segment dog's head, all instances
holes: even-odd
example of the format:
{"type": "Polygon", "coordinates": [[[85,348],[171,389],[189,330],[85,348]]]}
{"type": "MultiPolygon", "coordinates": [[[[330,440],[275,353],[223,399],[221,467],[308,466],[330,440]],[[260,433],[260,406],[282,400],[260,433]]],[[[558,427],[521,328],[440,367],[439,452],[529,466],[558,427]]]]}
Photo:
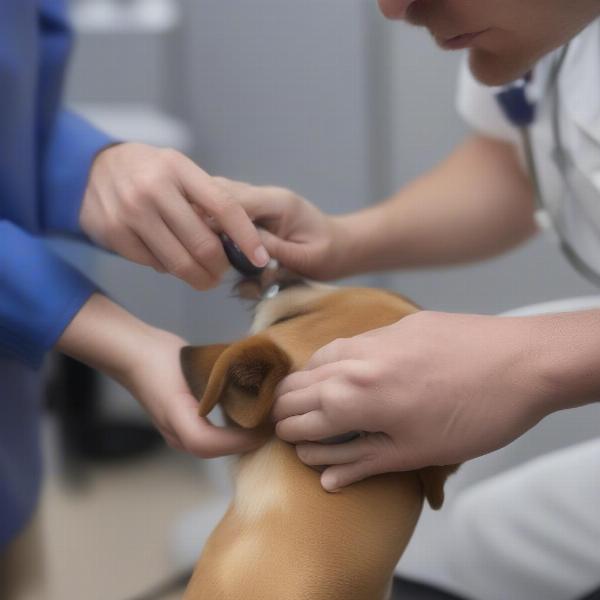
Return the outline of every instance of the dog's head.
{"type": "MultiPolygon", "coordinates": [[[[337,288],[323,285],[302,283],[286,289],[271,299],[264,300],[257,305],[250,337],[233,343],[183,348],[181,355],[183,372],[193,393],[200,400],[199,411],[201,416],[207,416],[216,405],[220,404],[227,418],[239,426],[252,429],[262,427],[272,432],[269,416],[274,399],[275,388],[288,373],[302,368],[315,351],[337,338],[354,336],[369,330],[389,325],[419,309],[398,294],[369,288],[337,288]]],[[[426,497],[433,508],[439,508],[443,501],[443,487],[446,478],[456,467],[430,467],[419,472],[426,497]]]]}

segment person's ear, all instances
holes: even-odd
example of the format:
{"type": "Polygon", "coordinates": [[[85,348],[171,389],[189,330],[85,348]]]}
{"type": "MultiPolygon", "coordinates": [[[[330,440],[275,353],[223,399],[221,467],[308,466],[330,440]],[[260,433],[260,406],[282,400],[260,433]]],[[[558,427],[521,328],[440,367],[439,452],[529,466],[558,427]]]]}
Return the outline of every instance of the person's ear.
{"type": "Polygon", "coordinates": [[[449,465],[445,466],[433,466],[420,469],[418,473],[422,486],[424,495],[432,509],[436,510],[440,509],[444,501],[444,488],[447,477],[458,469],[459,465],[449,465]]]}
{"type": "Polygon", "coordinates": [[[251,429],[260,426],[267,418],[273,405],[275,388],[290,371],[291,362],[287,354],[265,335],[257,335],[229,345],[218,345],[199,347],[184,347],[181,351],[181,359],[182,371],[194,396],[200,401],[199,412],[200,416],[207,416],[218,402],[225,413],[232,421],[245,428],[251,429]]]}

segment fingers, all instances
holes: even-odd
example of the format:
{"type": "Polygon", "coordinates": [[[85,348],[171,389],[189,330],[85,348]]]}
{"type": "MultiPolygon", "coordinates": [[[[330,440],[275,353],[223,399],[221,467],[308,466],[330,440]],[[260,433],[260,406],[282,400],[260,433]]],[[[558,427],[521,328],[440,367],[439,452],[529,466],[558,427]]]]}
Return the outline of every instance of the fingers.
{"type": "Polygon", "coordinates": [[[290,417],[307,413],[311,411],[319,409],[321,405],[318,388],[314,385],[306,385],[288,392],[282,396],[278,397],[271,414],[273,420],[277,422],[290,417]]]}
{"type": "Polygon", "coordinates": [[[185,450],[174,433],[170,430],[165,429],[163,428],[159,428],[162,435],[167,443],[169,447],[179,451],[184,452],[185,450]]]}
{"type": "Polygon", "coordinates": [[[270,232],[264,229],[259,230],[262,241],[270,256],[276,257],[281,265],[296,272],[301,275],[310,276],[310,267],[311,249],[310,245],[285,240],[270,232]]]}
{"type": "Polygon", "coordinates": [[[145,218],[141,219],[138,224],[138,229],[146,244],[155,257],[169,273],[183,280],[196,289],[206,289],[214,286],[218,279],[203,266],[194,259],[178,239],[157,214],[153,213],[148,213],[145,218]]]}
{"type": "Polygon", "coordinates": [[[360,437],[354,440],[340,444],[306,443],[298,444],[296,448],[298,456],[302,462],[310,466],[332,465],[343,464],[359,461],[364,457],[368,455],[371,447],[367,437],[360,437]]]}
{"type": "Polygon", "coordinates": [[[346,360],[327,364],[313,369],[295,372],[285,377],[276,390],[276,401],[271,415],[275,421],[324,407],[330,408],[332,401],[341,396],[350,394],[350,390],[346,383],[352,383],[356,376],[365,371],[365,366],[361,360],[346,360]]]}
{"type": "Polygon", "coordinates": [[[182,155],[178,155],[176,165],[181,183],[186,196],[190,201],[200,206],[202,210],[215,219],[223,229],[255,266],[262,267],[268,263],[269,256],[255,227],[247,213],[232,193],[207,174],[194,163],[182,155]]]}
{"type": "Polygon", "coordinates": [[[266,221],[279,219],[285,212],[289,210],[289,204],[294,201],[295,195],[291,191],[273,186],[254,186],[220,177],[216,177],[215,180],[226,189],[239,201],[245,211],[253,221],[266,221]]]}
{"type": "Polygon", "coordinates": [[[305,366],[305,370],[313,370],[326,364],[339,362],[345,360],[359,358],[361,348],[359,344],[355,343],[356,338],[339,338],[316,351],[305,366]]]}
{"type": "Polygon", "coordinates": [[[290,417],[279,422],[276,426],[276,434],[282,439],[291,443],[303,441],[316,441],[348,432],[347,426],[344,423],[335,421],[327,417],[323,411],[316,410],[304,414],[290,417]]]}
{"type": "Polygon", "coordinates": [[[90,238],[134,261],[158,269],[163,268],[199,289],[215,286],[222,274],[229,266],[217,234],[224,230],[254,265],[262,267],[268,263],[269,255],[254,224],[236,197],[244,188],[225,187],[221,181],[210,176],[184,155],[173,150],[156,148],[143,144],[125,143],[112,146],[99,153],[93,164],[80,213],[81,226],[90,238]],[[207,221],[215,222],[215,233],[207,226],[207,221]]]}
{"type": "Polygon", "coordinates": [[[386,472],[402,470],[399,463],[395,458],[396,453],[393,442],[389,436],[384,433],[372,433],[347,443],[333,445],[306,444],[298,447],[297,452],[300,459],[308,465],[331,465],[321,474],[321,485],[328,491],[335,491],[341,488],[371,476],[386,472]]]}
{"type": "Polygon", "coordinates": [[[127,235],[123,237],[121,244],[123,247],[123,251],[121,253],[129,259],[139,264],[152,267],[158,272],[165,273],[166,270],[162,264],[153,254],[147,246],[133,230],[129,230],[127,235]]]}
{"type": "Polygon", "coordinates": [[[259,446],[264,439],[252,431],[231,427],[218,427],[211,424],[209,420],[198,416],[198,404],[194,397],[189,394],[181,394],[172,400],[175,407],[169,416],[169,424],[180,445],[188,452],[203,458],[213,458],[219,456],[244,453],[259,446]]]}
{"type": "Polygon", "coordinates": [[[364,459],[356,462],[340,465],[331,466],[324,471],[321,476],[321,485],[327,491],[334,492],[353,483],[364,480],[369,477],[384,472],[377,469],[376,464],[364,459]]]}
{"type": "Polygon", "coordinates": [[[211,274],[215,281],[219,280],[223,273],[230,267],[222,245],[218,237],[184,198],[177,198],[172,201],[168,201],[164,207],[162,216],[168,227],[178,239],[189,254],[200,266],[211,274]]]}
{"type": "Polygon", "coordinates": [[[318,228],[306,222],[306,202],[288,189],[272,186],[253,186],[221,178],[215,179],[229,191],[241,205],[253,221],[259,225],[259,232],[262,242],[270,256],[276,257],[282,265],[301,274],[314,277],[316,273],[311,264],[314,260],[314,255],[316,244],[314,238],[318,228]],[[280,229],[285,223],[285,231],[280,229]]]}
{"type": "Polygon", "coordinates": [[[316,408],[307,396],[305,405],[298,404],[299,398],[294,397],[294,392],[300,392],[320,382],[340,374],[346,365],[341,365],[338,363],[332,363],[310,370],[304,370],[295,372],[285,377],[279,385],[276,390],[277,401],[273,411],[273,417],[277,420],[316,408]]]}

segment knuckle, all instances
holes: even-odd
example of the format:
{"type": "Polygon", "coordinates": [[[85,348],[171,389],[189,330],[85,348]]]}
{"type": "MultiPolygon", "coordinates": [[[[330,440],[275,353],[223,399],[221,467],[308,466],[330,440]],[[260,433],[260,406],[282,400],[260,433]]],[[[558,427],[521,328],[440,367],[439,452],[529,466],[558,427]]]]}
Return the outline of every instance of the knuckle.
{"type": "Polygon", "coordinates": [[[95,233],[97,238],[112,249],[116,247],[123,238],[124,227],[116,218],[109,214],[97,223],[95,233]]]}
{"type": "Polygon", "coordinates": [[[202,237],[194,241],[191,249],[192,255],[202,263],[207,263],[207,266],[212,266],[216,258],[220,257],[222,253],[222,246],[215,236],[208,237],[202,237]]]}
{"type": "Polygon", "coordinates": [[[182,157],[181,153],[171,147],[160,149],[160,155],[162,162],[170,167],[173,167],[180,163],[182,157]]]}
{"type": "Polygon", "coordinates": [[[271,186],[266,186],[266,190],[273,195],[278,197],[284,202],[291,205],[295,206],[301,204],[301,198],[296,194],[292,191],[287,188],[279,186],[271,186]]]}
{"type": "Polygon", "coordinates": [[[184,259],[182,260],[176,261],[170,264],[168,268],[169,272],[173,275],[181,279],[189,280],[193,280],[197,279],[197,271],[194,262],[190,259],[184,259]]]}
{"type": "Polygon", "coordinates": [[[231,184],[230,180],[222,176],[215,176],[214,175],[213,180],[215,184],[221,187],[226,187],[231,184]]]}
{"type": "Polygon", "coordinates": [[[382,375],[381,370],[375,365],[370,364],[360,368],[355,368],[348,371],[347,376],[350,382],[360,387],[370,387],[376,384],[381,379],[382,375]]]}
{"type": "Polygon", "coordinates": [[[143,213],[144,196],[139,187],[134,184],[123,193],[121,197],[121,208],[125,216],[134,221],[135,221],[141,217],[143,213]]]}
{"type": "Polygon", "coordinates": [[[217,195],[218,200],[215,204],[214,211],[216,218],[226,218],[231,216],[243,210],[233,199],[232,197],[227,194],[219,193],[217,195]]]}
{"type": "Polygon", "coordinates": [[[365,452],[363,456],[363,460],[371,465],[379,465],[383,463],[382,452],[383,450],[380,435],[372,434],[365,438],[364,446],[365,452]]]}
{"type": "Polygon", "coordinates": [[[163,165],[159,163],[141,173],[136,175],[135,186],[139,195],[145,198],[152,198],[158,194],[160,190],[164,185],[167,175],[166,171],[163,165]]]}
{"type": "Polygon", "coordinates": [[[216,276],[210,274],[206,274],[196,286],[200,291],[204,291],[208,290],[213,289],[220,283],[220,278],[216,276]]]}
{"type": "Polygon", "coordinates": [[[338,383],[331,381],[325,381],[320,387],[320,391],[318,400],[323,409],[328,412],[337,413],[345,408],[347,404],[343,394],[340,391],[340,387],[338,383]]]}

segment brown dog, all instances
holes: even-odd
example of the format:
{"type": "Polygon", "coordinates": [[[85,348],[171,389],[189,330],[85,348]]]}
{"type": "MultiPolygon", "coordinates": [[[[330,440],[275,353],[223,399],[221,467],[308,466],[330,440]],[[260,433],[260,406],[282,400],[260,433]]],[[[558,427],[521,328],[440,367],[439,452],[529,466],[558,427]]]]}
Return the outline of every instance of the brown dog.
{"type": "Polygon", "coordinates": [[[265,433],[265,445],[241,457],[237,466],[235,495],[229,509],[207,542],[183,600],[384,600],[388,597],[394,568],[410,539],[426,497],[433,509],[442,506],[444,479],[457,467],[432,467],[413,472],[379,475],[332,494],[321,489],[318,472],[300,462],[292,446],[276,438],[269,417],[277,384],[289,372],[300,369],[317,349],[337,338],[348,337],[395,322],[418,309],[396,294],[372,289],[354,288],[341,289],[306,283],[292,287],[258,305],[251,337],[229,345],[184,348],[181,365],[193,392],[200,400],[200,414],[205,416],[219,403],[229,420],[245,428],[260,428],[265,433]]]}

